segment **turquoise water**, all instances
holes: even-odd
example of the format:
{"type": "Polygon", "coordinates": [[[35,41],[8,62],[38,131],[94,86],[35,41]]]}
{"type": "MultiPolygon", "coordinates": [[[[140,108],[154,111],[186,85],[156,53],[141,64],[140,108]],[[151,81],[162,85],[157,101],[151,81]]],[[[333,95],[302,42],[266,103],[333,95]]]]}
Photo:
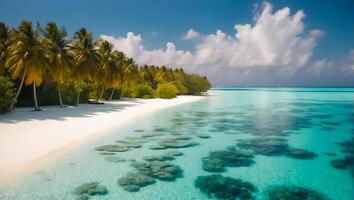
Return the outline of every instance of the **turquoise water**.
{"type": "Polygon", "coordinates": [[[97,181],[106,186],[109,194],[93,196],[89,199],[122,199],[126,200],[143,199],[149,200],[158,199],[209,199],[193,183],[198,176],[216,174],[202,169],[202,158],[208,156],[210,151],[221,151],[230,146],[238,148],[237,144],[244,139],[253,138],[269,138],[276,137],[286,139],[286,144],[293,148],[300,148],[314,153],[318,155],[312,159],[298,159],[283,155],[254,155],[254,164],[249,166],[233,167],[226,167],[224,172],[218,173],[225,176],[250,182],[258,189],[253,193],[254,199],[267,199],[266,192],[270,187],[278,185],[294,185],[315,190],[334,200],[350,200],[354,198],[353,165],[346,169],[337,169],[330,165],[331,160],[342,158],[348,154],[342,153],[343,148],[337,142],[350,141],[354,135],[354,88],[264,88],[239,89],[225,90],[210,90],[210,97],[203,100],[156,112],[145,116],[118,130],[114,130],[70,148],[64,153],[55,155],[25,176],[20,177],[0,186],[0,199],[27,199],[31,200],[58,199],[74,199],[78,196],[73,194],[74,188],[84,183],[97,181]],[[159,150],[154,150],[147,148],[164,138],[168,138],[176,135],[191,136],[191,141],[199,143],[197,145],[185,148],[172,149],[180,151],[184,154],[168,162],[177,165],[183,170],[183,176],[178,178],[174,181],[163,181],[155,179],[156,183],[140,188],[139,192],[128,192],[117,184],[117,180],[136,170],[131,164],[133,159],[140,161],[143,156],[159,155],[171,149],[159,150]],[[115,155],[128,160],[125,162],[107,162],[104,155],[94,149],[100,145],[115,144],[115,140],[124,140],[128,137],[140,137],[146,133],[157,134],[141,144],[141,148],[134,148],[125,152],[119,152],[115,155]],[[211,138],[199,138],[196,134],[207,134],[211,138]],[[336,155],[325,155],[332,152],[336,155]]]}

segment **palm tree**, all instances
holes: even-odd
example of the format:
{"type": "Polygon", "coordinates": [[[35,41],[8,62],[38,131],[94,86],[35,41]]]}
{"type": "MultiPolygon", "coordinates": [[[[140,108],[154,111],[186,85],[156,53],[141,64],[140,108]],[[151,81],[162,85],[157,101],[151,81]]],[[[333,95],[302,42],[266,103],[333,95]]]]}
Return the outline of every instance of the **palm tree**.
{"type": "Polygon", "coordinates": [[[81,90],[80,84],[85,80],[90,79],[96,75],[98,71],[99,57],[97,50],[93,41],[93,37],[91,32],[87,32],[87,29],[82,28],[76,32],[73,40],[70,46],[70,52],[73,58],[73,72],[72,74],[77,84],[78,88],[76,103],[75,105],[78,106],[80,98],[80,94],[81,90]]]}
{"type": "Polygon", "coordinates": [[[130,81],[134,78],[134,74],[137,70],[137,66],[135,64],[133,59],[131,57],[124,62],[123,67],[120,72],[121,76],[120,82],[121,86],[121,94],[120,99],[124,98],[123,97],[124,91],[125,86],[124,88],[125,83],[129,82],[130,81]]]}
{"type": "Polygon", "coordinates": [[[22,21],[20,25],[15,32],[12,43],[9,48],[9,56],[6,64],[13,79],[17,79],[21,77],[20,85],[15,97],[15,102],[18,97],[24,83],[27,85],[33,84],[33,88],[34,106],[36,111],[39,111],[40,109],[38,105],[36,91],[36,86],[38,86],[42,83],[43,79],[47,66],[46,57],[47,59],[48,55],[46,55],[40,35],[39,24],[36,29],[32,29],[32,23],[28,21],[22,21]]]}
{"type": "Polygon", "coordinates": [[[4,24],[5,23],[0,22],[0,76],[6,75],[6,62],[8,55],[8,48],[10,45],[10,43],[13,31],[11,28],[4,24]]]}
{"type": "Polygon", "coordinates": [[[61,93],[61,85],[64,81],[64,78],[68,75],[71,64],[72,63],[68,53],[68,42],[70,42],[66,39],[67,33],[64,28],[59,29],[56,23],[48,23],[44,31],[44,38],[45,36],[44,42],[46,46],[46,50],[48,51],[48,55],[50,55],[49,60],[49,69],[48,67],[49,74],[52,80],[57,83],[58,91],[58,95],[60,107],[65,107],[62,100],[61,93]]]}
{"type": "MultiPolygon", "coordinates": [[[[102,91],[100,96],[100,100],[102,98],[105,88],[113,88],[112,93],[114,92],[114,87],[119,84],[118,83],[120,76],[119,71],[120,73],[121,62],[124,58],[124,54],[121,52],[117,51],[113,51],[113,45],[107,41],[103,40],[98,40],[97,42],[98,52],[99,56],[100,54],[100,70],[101,72],[98,78],[98,80],[102,86],[102,91]]],[[[114,94],[111,94],[110,101],[113,95],[114,94]]]]}

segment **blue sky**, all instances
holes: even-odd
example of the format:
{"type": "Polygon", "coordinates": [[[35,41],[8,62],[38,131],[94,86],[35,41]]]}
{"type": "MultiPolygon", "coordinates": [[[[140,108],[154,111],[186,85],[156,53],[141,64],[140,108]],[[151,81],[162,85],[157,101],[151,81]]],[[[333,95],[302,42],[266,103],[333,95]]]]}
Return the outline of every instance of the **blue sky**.
{"type": "MultiPolygon", "coordinates": [[[[133,32],[135,37],[140,34],[141,42],[145,50],[165,50],[166,42],[172,42],[177,50],[187,51],[195,55],[197,46],[205,44],[200,40],[182,40],[183,35],[191,28],[206,38],[211,34],[215,34],[217,29],[232,37],[236,33],[234,28],[236,24],[242,25],[249,24],[253,27],[257,22],[254,17],[264,11],[264,1],[202,0],[145,0],[115,1],[111,0],[103,1],[66,0],[56,1],[39,0],[35,1],[26,0],[8,1],[2,0],[0,10],[0,20],[12,26],[16,27],[22,19],[26,19],[43,24],[51,20],[66,27],[71,36],[79,27],[85,27],[94,33],[96,38],[102,35],[112,36],[116,39],[126,37],[127,32],[133,32]]],[[[314,46],[310,51],[311,57],[303,66],[309,66],[318,61],[325,59],[328,63],[346,63],[351,66],[351,58],[347,58],[354,47],[354,0],[331,1],[327,0],[314,0],[310,1],[300,0],[288,1],[274,0],[269,2],[272,6],[272,13],[287,7],[291,10],[289,17],[294,16],[297,10],[302,10],[305,16],[302,20],[303,32],[298,33],[298,37],[305,37],[311,30],[318,29],[322,32],[321,37],[316,38],[314,46]]],[[[322,85],[329,85],[334,79],[324,75],[317,84],[322,85]]],[[[203,72],[211,70],[196,67],[192,71],[203,72]]],[[[228,80],[226,84],[244,84],[239,81],[228,80]]],[[[349,85],[354,84],[349,78],[347,82],[342,81],[340,85],[349,85]]],[[[213,78],[220,73],[214,71],[214,74],[204,73],[213,78]]],[[[218,84],[223,84],[221,80],[213,80],[218,84]]],[[[216,71],[217,67],[207,66],[216,71]]],[[[263,84],[275,84],[266,81],[263,84]]],[[[254,71],[252,67],[247,73],[254,71]]],[[[243,68],[241,73],[246,73],[243,68]]],[[[140,59],[144,61],[152,59],[140,59]]],[[[177,62],[165,62],[174,64],[177,62]]],[[[295,84],[289,82],[283,84],[295,84]]],[[[224,71],[228,69],[218,69],[224,71]]],[[[252,85],[251,81],[247,81],[252,85]]]]}

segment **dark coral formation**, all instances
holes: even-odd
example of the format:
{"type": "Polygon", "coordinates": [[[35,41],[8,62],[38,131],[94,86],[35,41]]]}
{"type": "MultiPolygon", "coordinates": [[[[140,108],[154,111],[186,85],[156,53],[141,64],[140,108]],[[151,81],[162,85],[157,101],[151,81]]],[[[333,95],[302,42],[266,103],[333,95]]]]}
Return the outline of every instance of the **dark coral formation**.
{"type": "Polygon", "coordinates": [[[195,186],[201,190],[204,193],[208,195],[208,197],[214,197],[218,199],[225,199],[232,200],[236,199],[245,200],[252,199],[252,193],[256,190],[254,186],[250,183],[239,179],[234,179],[229,177],[225,177],[218,174],[203,176],[199,176],[195,181],[195,186]]]}
{"type": "Polygon", "coordinates": [[[351,139],[351,140],[339,143],[337,144],[339,145],[343,148],[342,149],[341,151],[347,155],[344,158],[332,160],[330,163],[334,168],[341,169],[348,169],[354,166],[354,138],[351,139]]]}
{"type": "Polygon", "coordinates": [[[118,184],[124,188],[126,190],[131,192],[135,192],[139,191],[141,187],[144,187],[151,184],[155,183],[156,181],[152,178],[146,175],[139,173],[128,173],[126,176],[119,179],[118,180],[118,184]]]}
{"type": "Polygon", "coordinates": [[[210,135],[206,134],[196,134],[197,137],[205,139],[210,138],[210,135]]]}
{"type": "Polygon", "coordinates": [[[182,176],[183,172],[180,168],[180,167],[171,163],[163,161],[153,161],[149,162],[133,162],[132,165],[134,167],[139,171],[139,173],[161,180],[168,181],[173,181],[177,178],[182,176]]]}
{"type": "Polygon", "coordinates": [[[352,166],[354,165],[354,156],[346,156],[342,159],[336,159],[331,161],[330,163],[334,168],[341,169],[348,169],[352,166]]]}
{"type": "Polygon", "coordinates": [[[214,172],[223,172],[225,169],[225,167],[235,167],[250,166],[255,163],[253,159],[253,155],[248,152],[244,151],[213,151],[211,152],[210,152],[208,157],[202,158],[202,166],[205,171],[214,172]]]}
{"type": "Polygon", "coordinates": [[[296,186],[276,186],[271,188],[267,191],[267,195],[269,200],[326,200],[329,199],[322,194],[314,190],[296,186]]]}
{"type": "Polygon", "coordinates": [[[126,162],[126,159],[124,158],[122,158],[118,156],[107,156],[106,158],[105,156],[105,161],[113,163],[124,162],[126,162]]]}
{"type": "Polygon", "coordinates": [[[288,157],[298,159],[312,159],[316,157],[317,155],[314,153],[307,150],[295,148],[288,148],[288,149],[285,155],[288,157]]]}
{"type": "Polygon", "coordinates": [[[156,148],[157,147],[159,147],[164,148],[162,147],[169,148],[183,148],[195,146],[199,144],[199,143],[196,142],[192,140],[191,141],[192,137],[186,136],[175,136],[177,137],[166,138],[159,141],[158,144],[160,146],[150,146],[149,148],[152,149],[156,149],[156,148]],[[155,148],[152,148],[150,147],[155,147],[155,148]]]}
{"type": "MultiPolygon", "coordinates": [[[[136,192],[140,190],[140,188],[154,183],[156,182],[155,178],[156,179],[164,181],[174,181],[175,179],[183,176],[183,172],[180,167],[169,162],[156,160],[157,156],[152,156],[144,159],[149,161],[145,162],[141,162],[134,161],[130,164],[138,171],[134,173],[129,173],[124,177],[118,179],[118,184],[126,190],[130,192],[136,192]]],[[[172,151],[167,153],[174,159],[172,155],[180,157],[181,153],[177,151],[173,152],[172,151]]],[[[161,158],[165,158],[163,157],[167,155],[162,155],[161,158]]]]}
{"type": "Polygon", "coordinates": [[[254,138],[240,140],[237,144],[239,148],[253,151],[256,155],[271,156],[279,156],[283,155],[291,158],[300,159],[314,159],[317,155],[314,153],[304,149],[294,148],[288,146],[287,141],[287,140],[283,138],[273,137],[258,137],[254,138]]]}
{"type": "Polygon", "coordinates": [[[124,152],[129,150],[130,149],[122,145],[114,144],[112,145],[103,145],[95,148],[96,151],[111,152],[124,152]]]}
{"type": "Polygon", "coordinates": [[[255,154],[259,155],[270,156],[283,155],[286,150],[288,149],[287,140],[282,138],[272,137],[261,137],[257,138],[253,138],[240,140],[237,144],[238,148],[245,149],[253,151],[255,154]]]}
{"type": "Polygon", "coordinates": [[[85,183],[79,186],[74,189],[73,194],[77,195],[76,199],[88,199],[92,196],[99,195],[105,195],[109,192],[108,191],[104,185],[102,185],[98,182],[92,182],[88,183],[85,183]]]}

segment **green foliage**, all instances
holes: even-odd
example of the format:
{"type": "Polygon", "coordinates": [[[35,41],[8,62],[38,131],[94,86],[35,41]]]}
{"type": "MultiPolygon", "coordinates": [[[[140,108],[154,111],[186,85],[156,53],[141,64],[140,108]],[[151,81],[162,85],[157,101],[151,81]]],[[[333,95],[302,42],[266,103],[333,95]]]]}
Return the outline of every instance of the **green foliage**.
{"type": "Polygon", "coordinates": [[[80,103],[87,103],[89,99],[90,95],[94,90],[94,85],[91,83],[81,83],[79,87],[72,81],[67,81],[60,85],[62,96],[64,104],[73,105],[75,104],[78,90],[81,90],[80,95],[80,103]]]}
{"type": "Polygon", "coordinates": [[[187,86],[188,94],[195,95],[200,95],[202,91],[203,92],[204,92],[210,89],[211,85],[209,81],[205,78],[207,77],[202,77],[198,75],[194,74],[189,74],[191,75],[186,74],[185,83],[186,88],[187,86]]]}
{"type": "Polygon", "coordinates": [[[177,94],[187,94],[188,90],[182,83],[180,80],[177,80],[173,82],[173,83],[177,89],[178,90],[177,94]]]}
{"type": "Polygon", "coordinates": [[[44,84],[44,85],[43,89],[39,91],[39,103],[42,105],[58,105],[59,103],[58,96],[58,92],[56,84],[52,83],[50,84],[44,84]]]}
{"type": "Polygon", "coordinates": [[[137,92],[135,93],[137,94],[136,97],[139,98],[143,98],[145,99],[152,98],[154,97],[153,92],[154,92],[150,85],[146,84],[139,84],[136,88],[137,92]]]}
{"type": "Polygon", "coordinates": [[[126,97],[131,98],[135,98],[137,95],[137,91],[135,87],[136,86],[130,85],[132,86],[126,87],[125,86],[124,91],[123,96],[126,97]]]}
{"type": "Polygon", "coordinates": [[[0,76],[0,113],[5,113],[8,111],[9,107],[14,100],[15,94],[14,88],[14,84],[12,82],[9,78],[0,76]]]}
{"type": "MultiPolygon", "coordinates": [[[[105,100],[110,98],[112,90],[115,89],[113,99],[119,99],[122,93],[124,97],[141,98],[174,98],[178,94],[187,94],[198,95],[202,92],[208,90],[211,86],[206,77],[187,74],[182,68],[174,69],[164,66],[146,65],[140,66],[131,58],[126,57],[125,53],[114,50],[113,44],[101,39],[95,41],[92,33],[83,28],[79,29],[71,39],[67,37],[67,33],[64,27],[60,27],[53,22],[48,23],[45,27],[35,26],[29,21],[22,21],[18,28],[12,28],[0,22],[0,75],[7,74],[11,76],[16,88],[21,90],[16,100],[16,106],[27,106],[35,102],[33,98],[33,87],[27,86],[35,83],[39,95],[34,94],[38,98],[41,105],[48,105],[59,104],[58,87],[64,104],[75,104],[78,91],[80,91],[80,103],[86,103],[90,99],[95,99],[101,96],[102,88],[106,88],[102,96],[105,100]]],[[[35,103],[37,111],[40,107],[35,103]]]]}
{"type": "Polygon", "coordinates": [[[164,84],[159,84],[158,88],[155,91],[155,97],[167,99],[174,98],[176,97],[178,91],[176,87],[173,83],[162,83],[164,84]]]}

